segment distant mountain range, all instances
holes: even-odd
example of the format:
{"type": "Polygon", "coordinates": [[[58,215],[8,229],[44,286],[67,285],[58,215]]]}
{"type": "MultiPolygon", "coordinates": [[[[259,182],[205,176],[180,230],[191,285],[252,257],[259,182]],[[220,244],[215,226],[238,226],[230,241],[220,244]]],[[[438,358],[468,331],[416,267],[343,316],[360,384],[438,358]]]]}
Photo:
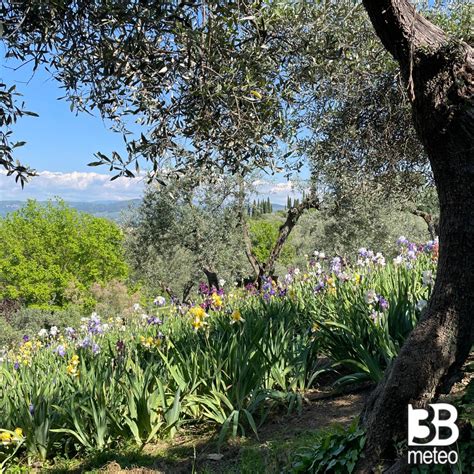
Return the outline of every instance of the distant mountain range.
{"type": "MultiPolygon", "coordinates": [[[[80,211],[88,213],[96,216],[110,219],[115,221],[119,221],[125,212],[137,208],[141,203],[141,199],[132,199],[134,200],[116,201],[104,201],[82,202],[67,202],[68,205],[80,211]]],[[[9,213],[17,210],[24,206],[25,202],[23,201],[0,201],[0,216],[3,217],[9,213]]],[[[284,210],[285,206],[279,204],[271,203],[274,211],[284,210]]]]}
{"type": "MultiPolygon", "coordinates": [[[[141,199],[132,199],[134,200],[116,201],[104,201],[82,202],[67,202],[68,205],[80,211],[85,212],[100,217],[108,218],[112,220],[119,221],[124,212],[138,207],[141,203],[141,199]]],[[[0,216],[4,217],[8,213],[13,212],[24,206],[25,202],[23,201],[0,201],[0,216]]]]}

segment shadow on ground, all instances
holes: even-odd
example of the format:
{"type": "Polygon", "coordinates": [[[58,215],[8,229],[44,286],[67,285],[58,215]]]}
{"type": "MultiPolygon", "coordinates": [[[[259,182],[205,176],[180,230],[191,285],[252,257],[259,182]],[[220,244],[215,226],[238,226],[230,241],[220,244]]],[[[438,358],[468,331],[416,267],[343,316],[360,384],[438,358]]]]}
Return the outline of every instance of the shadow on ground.
{"type": "Polygon", "coordinates": [[[217,436],[214,430],[200,428],[196,428],[176,437],[170,442],[160,442],[148,445],[141,451],[136,448],[130,448],[119,451],[102,452],[79,461],[71,460],[40,471],[53,474],[66,473],[70,474],[92,472],[137,474],[146,473],[187,474],[192,472],[203,474],[272,474],[276,472],[285,472],[295,453],[298,449],[310,446],[320,433],[334,424],[349,425],[360,412],[369,391],[367,389],[360,392],[334,396],[317,390],[307,393],[307,399],[300,411],[290,414],[274,412],[259,431],[259,437],[230,439],[219,451],[217,445],[217,436]]]}

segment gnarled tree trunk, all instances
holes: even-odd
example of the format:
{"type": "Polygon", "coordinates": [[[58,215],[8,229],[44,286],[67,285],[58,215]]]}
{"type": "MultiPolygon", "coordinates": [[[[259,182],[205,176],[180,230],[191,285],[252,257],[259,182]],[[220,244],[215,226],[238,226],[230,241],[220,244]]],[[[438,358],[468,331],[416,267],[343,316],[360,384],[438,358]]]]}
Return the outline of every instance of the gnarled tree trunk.
{"type": "MultiPolygon", "coordinates": [[[[382,461],[394,438],[405,439],[407,430],[407,405],[423,406],[442,392],[450,389],[457,373],[468,355],[474,339],[474,116],[473,98],[474,56],[472,47],[464,43],[449,41],[444,32],[419,15],[407,0],[364,0],[364,4],[378,35],[387,49],[397,60],[411,96],[415,126],[431,162],[439,198],[440,208],[439,236],[440,240],[438,273],[432,297],[423,318],[408,338],[400,353],[371,397],[363,412],[363,421],[367,429],[367,442],[358,467],[359,472],[369,472],[382,461]]],[[[400,473],[407,468],[400,461],[391,471],[400,473]]]]}
{"type": "Polygon", "coordinates": [[[203,271],[207,277],[209,289],[216,288],[214,289],[219,290],[219,280],[216,272],[213,271],[207,268],[203,268],[203,271]]]}
{"type": "MultiPolygon", "coordinates": [[[[288,209],[285,221],[279,228],[277,239],[266,262],[259,262],[253,253],[251,240],[247,223],[243,217],[243,210],[240,217],[247,257],[253,269],[255,277],[255,281],[259,286],[265,276],[273,277],[276,263],[280,255],[284,245],[298,221],[304,212],[309,209],[319,209],[320,205],[315,193],[312,193],[307,197],[298,205],[288,209]]],[[[243,209],[243,204],[239,208],[243,209]]]]}
{"type": "Polygon", "coordinates": [[[315,193],[312,193],[308,196],[298,205],[288,209],[286,218],[284,223],[280,226],[277,240],[272,250],[268,259],[263,266],[262,271],[264,275],[272,275],[274,271],[275,265],[280,255],[284,245],[293,229],[304,212],[309,209],[319,209],[319,202],[315,193]]]}
{"type": "Polygon", "coordinates": [[[413,215],[420,217],[424,220],[428,228],[428,231],[432,240],[438,237],[439,231],[439,223],[437,219],[431,214],[427,212],[422,211],[418,209],[412,211],[413,215]]]}

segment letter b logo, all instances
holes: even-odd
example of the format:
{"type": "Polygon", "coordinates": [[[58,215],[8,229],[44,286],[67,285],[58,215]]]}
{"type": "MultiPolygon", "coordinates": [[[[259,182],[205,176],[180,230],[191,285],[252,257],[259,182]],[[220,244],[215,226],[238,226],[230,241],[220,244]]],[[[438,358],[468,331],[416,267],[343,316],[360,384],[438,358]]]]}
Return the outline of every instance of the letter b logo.
{"type": "Polygon", "coordinates": [[[457,411],[455,407],[449,404],[441,403],[428,405],[428,409],[415,409],[410,403],[408,406],[408,446],[449,446],[458,440],[459,430],[455,422],[457,418],[457,411]],[[447,428],[451,433],[448,437],[440,438],[440,428],[447,428]]]}

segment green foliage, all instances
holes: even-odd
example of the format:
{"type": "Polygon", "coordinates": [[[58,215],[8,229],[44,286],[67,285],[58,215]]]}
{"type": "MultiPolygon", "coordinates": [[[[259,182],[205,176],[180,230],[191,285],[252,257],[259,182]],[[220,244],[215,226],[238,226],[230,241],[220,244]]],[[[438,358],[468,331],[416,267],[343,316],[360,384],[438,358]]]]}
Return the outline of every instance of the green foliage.
{"type": "Polygon", "coordinates": [[[53,326],[60,328],[64,328],[69,326],[74,327],[79,325],[80,319],[83,315],[83,308],[75,305],[71,305],[65,308],[43,309],[22,307],[7,316],[1,318],[2,333],[0,335],[0,347],[21,339],[22,336],[26,334],[34,335],[38,333],[40,329],[45,328],[49,329],[53,326]]]}
{"type": "Polygon", "coordinates": [[[213,272],[229,283],[247,274],[248,263],[242,245],[241,229],[238,224],[237,211],[230,196],[228,204],[222,205],[228,194],[226,182],[222,190],[215,186],[211,189],[198,186],[191,180],[184,179],[166,187],[150,187],[146,190],[143,203],[128,223],[127,244],[127,256],[135,272],[134,277],[153,292],[162,292],[168,287],[174,295],[181,299],[186,293],[186,288],[197,288],[197,283],[206,279],[205,270],[213,272]]]}
{"type": "MultiPolygon", "coordinates": [[[[98,110],[102,117],[111,121],[111,127],[123,133],[127,144],[127,156],[99,154],[94,165],[105,164],[122,175],[131,176],[138,170],[137,159],[148,162],[154,174],[159,174],[173,164],[180,172],[202,170],[219,177],[226,172],[247,174],[257,168],[275,171],[282,164],[293,170],[301,167],[301,161],[294,159],[295,137],[302,135],[315,143],[323,141],[330,147],[326,156],[351,166],[367,161],[371,174],[389,176],[392,169],[412,170],[412,164],[426,163],[407,115],[407,101],[395,73],[394,63],[380,45],[361,2],[249,2],[167,2],[156,9],[155,3],[111,5],[97,0],[79,4],[6,2],[3,11],[2,36],[7,56],[22,62],[34,61],[36,68],[43,64],[61,84],[73,110],[98,110]],[[135,137],[126,128],[132,115],[143,127],[135,137]],[[138,23],[141,27],[138,35],[134,28],[138,23]]],[[[457,38],[470,39],[469,2],[459,0],[450,2],[425,2],[425,11],[457,38]]],[[[310,162],[319,170],[318,153],[303,146],[298,156],[310,156],[310,162]]]]}
{"type": "Polygon", "coordinates": [[[14,431],[0,429],[0,440],[2,440],[0,448],[0,472],[4,472],[6,467],[15,456],[17,452],[21,449],[24,442],[24,438],[22,435],[21,437],[14,431]]]}
{"type": "Polygon", "coordinates": [[[340,378],[338,384],[358,382],[369,380],[378,382],[382,379],[385,368],[398,353],[406,338],[416,324],[421,312],[416,306],[417,301],[429,299],[431,287],[422,285],[422,272],[428,269],[434,271],[430,257],[420,256],[410,269],[400,266],[389,265],[377,271],[360,274],[356,272],[350,281],[344,282],[339,278],[333,278],[326,283],[327,290],[312,298],[307,287],[303,286],[297,289],[298,300],[304,311],[312,316],[321,348],[336,364],[350,370],[350,374],[340,378]],[[371,293],[384,297],[389,307],[383,311],[374,304],[367,302],[367,296],[371,293]]]}
{"type": "Polygon", "coordinates": [[[297,455],[292,467],[291,473],[320,473],[331,472],[352,473],[365,443],[365,434],[358,426],[357,418],[348,429],[340,427],[321,435],[321,438],[312,446],[304,450],[297,455]]]}
{"type": "Polygon", "coordinates": [[[194,333],[188,321],[173,317],[162,328],[167,337],[165,347],[149,346],[147,340],[153,329],[144,325],[138,312],[127,324],[125,332],[120,329],[122,323],[94,342],[79,342],[75,349],[70,341],[51,339],[51,345],[39,347],[36,338],[19,346],[20,367],[16,369],[9,362],[0,364],[1,395],[0,410],[0,425],[12,429],[20,425],[25,432],[27,457],[45,460],[58,451],[64,454],[80,451],[102,450],[116,445],[119,439],[132,439],[141,447],[157,437],[172,436],[184,422],[206,420],[221,426],[221,442],[229,435],[246,434],[249,430],[255,433],[273,403],[284,404],[290,411],[301,404],[303,391],[312,384],[322,369],[317,360],[317,346],[307,331],[302,333],[298,325],[293,324],[294,306],[289,302],[282,305],[256,303],[242,309],[245,323],[232,325],[227,314],[214,314],[210,333],[194,333]],[[62,355],[55,351],[59,343],[67,352],[62,355]],[[53,376],[54,384],[48,383],[53,376]]]}
{"type": "Polygon", "coordinates": [[[60,307],[72,302],[91,303],[90,287],[94,282],[104,283],[114,279],[123,279],[127,274],[127,268],[122,255],[122,233],[116,225],[107,220],[80,213],[70,208],[62,201],[41,205],[33,201],[28,201],[24,208],[7,216],[0,220],[0,237],[2,244],[0,251],[0,298],[18,299],[28,306],[47,307],[52,306],[60,307]]]}
{"type": "Polygon", "coordinates": [[[118,315],[125,315],[130,312],[134,305],[140,302],[142,296],[140,290],[137,286],[135,289],[129,287],[123,282],[116,280],[112,280],[104,284],[96,283],[93,284],[90,289],[91,294],[95,302],[94,309],[95,311],[105,317],[115,317],[118,315]]]}
{"type": "Polygon", "coordinates": [[[256,218],[264,214],[270,214],[273,212],[273,208],[269,198],[265,199],[267,200],[253,200],[252,206],[248,208],[248,215],[254,218],[256,218]]]}
{"type": "Polygon", "coordinates": [[[295,259],[290,263],[301,267],[304,263],[304,255],[311,255],[315,249],[322,250],[331,255],[335,254],[347,257],[354,255],[360,247],[375,249],[388,256],[394,256],[393,242],[401,235],[410,236],[413,241],[425,241],[431,238],[426,225],[422,218],[415,216],[407,209],[401,209],[401,205],[396,200],[378,199],[373,200],[363,196],[355,197],[345,202],[345,206],[338,212],[329,202],[327,207],[319,211],[308,210],[301,218],[291,234],[291,242],[295,249],[295,259]]]}
{"type": "MultiPolygon", "coordinates": [[[[277,217],[272,217],[264,219],[252,219],[249,223],[249,228],[253,252],[258,261],[262,263],[266,262],[277,240],[279,228],[281,224],[281,220],[277,217]]],[[[280,265],[287,265],[291,264],[295,257],[295,251],[290,237],[284,244],[279,260],[280,265]]]]}
{"type": "MultiPolygon", "coordinates": [[[[343,365],[345,373],[338,384],[380,379],[389,361],[395,356],[420,314],[416,301],[427,298],[431,288],[423,271],[434,271],[435,246],[428,250],[419,250],[413,259],[407,257],[407,246],[402,262],[383,265],[372,260],[335,274],[324,259],[309,261],[305,272],[292,270],[281,284],[264,280],[261,289],[236,289],[224,295],[204,295],[190,305],[162,302],[146,308],[136,307],[134,312],[102,320],[95,314],[84,320],[76,331],[44,331],[29,340],[23,340],[0,355],[0,427],[9,430],[22,427],[25,437],[24,448],[28,458],[45,460],[59,454],[68,456],[117,448],[124,442],[133,442],[140,448],[157,438],[171,436],[184,425],[206,422],[218,429],[220,444],[229,436],[257,434],[269,412],[282,407],[291,412],[301,408],[305,391],[314,386],[322,372],[338,370],[343,365]],[[389,307],[382,308],[366,298],[370,290],[388,299],[389,307]]],[[[362,433],[354,430],[323,437],[316,444],[317,450],[298,459],[310,470],[319,466],[352,466],[362,442],[362,433]]]]}
{"type": "Polygon", "coordinates": [[[25,115],[36,116],[38,115],[24,109],[24,103],[18,104],[18,99],[21,95],[16,90],[16,85],[9,87],[0,80],[0,108],[3,112],[0,116],[0,166],[6,171],[8,175],[15,175],[15,181],[20,183],[23,188],[29,177],[35,174],[35,171],[19,163],[14,157],[15,149],[23,146],[26,142],[12,142],[12,130],[9,128],[18,121],[17,120],[25,115]]]}

